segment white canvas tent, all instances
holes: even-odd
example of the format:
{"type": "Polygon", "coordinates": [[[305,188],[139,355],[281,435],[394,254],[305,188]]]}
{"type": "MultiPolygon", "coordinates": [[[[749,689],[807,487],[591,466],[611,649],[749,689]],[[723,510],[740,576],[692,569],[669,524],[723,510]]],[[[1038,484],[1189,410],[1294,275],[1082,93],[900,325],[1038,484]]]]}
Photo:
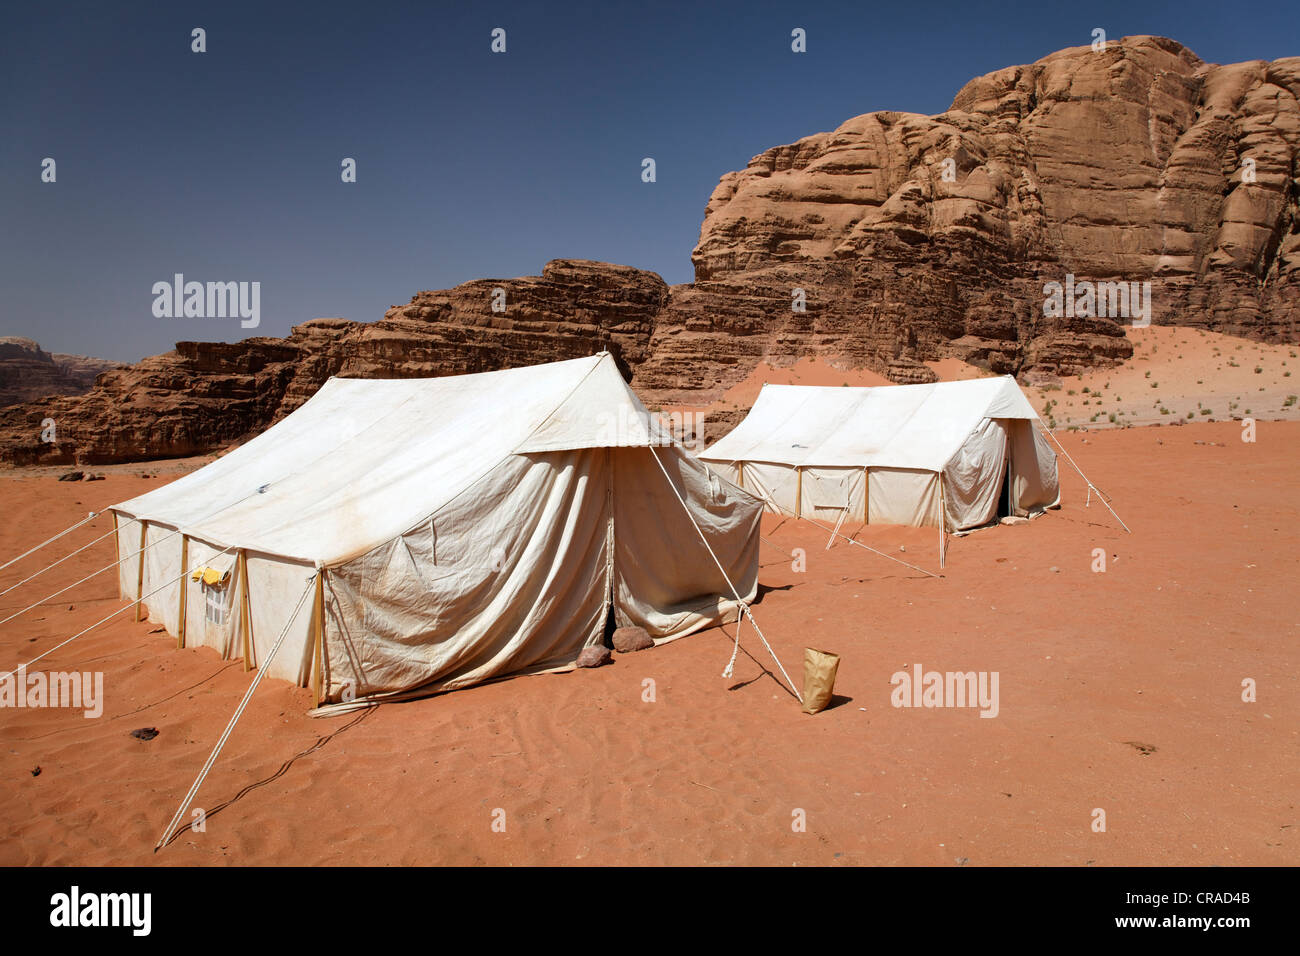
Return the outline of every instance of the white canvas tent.
{"type": "Polygon", "coordinates": [[[142,602],[182,645],[205,645],[256,668],[293,617],[268,674],[313,687],[320,702],[462,687],[503,675],[569,665],[584,647],[601,642],[611,603],[618,625],[640,625],[661,642],[737,616],[736,595],[701,539],[703,535],[744,602],[756,594],[761,502],[711,473],[660,429],[624,382],[611,356],[605,353],[588,358],[504,371],[429,379],[385,380],[330,379],[303,407],[218,461],[151,493],[114,506],[122,594],[142,602]],[[295,619],[294,606],[313,588],[315,592],[295,619]]]}
{"type": "Polygon", "coordinates": [[[1028,517],[1059,503],[1056,455],[1034,425],[1038,417],[1013,378],[1005,376],[956,382],[862,388],[765,385],[749,414],[737,427],[699,456],[731,481],[764,499],[769,509],[805,518],[934,527],[952,534],[996,520],[1005,481],[1009,483],[1009,514],[1028,517]]]}

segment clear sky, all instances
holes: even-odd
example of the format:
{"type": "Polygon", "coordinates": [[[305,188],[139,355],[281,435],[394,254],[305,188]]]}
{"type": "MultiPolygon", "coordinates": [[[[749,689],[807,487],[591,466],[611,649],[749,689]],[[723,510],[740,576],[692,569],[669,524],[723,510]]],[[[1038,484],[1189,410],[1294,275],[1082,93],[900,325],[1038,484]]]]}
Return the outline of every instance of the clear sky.
{"type": "Polygon", "coordinates": [[[29,335],[48,349],[130,361],[169,350],[174,342],[287,334],[293,324],[321,315],[372,321],[419,290],[445,288],[473,278],[537,274],[549,258],[594,258],[651,269],[673,284],[692,280],[690,258],[706,202],[719,177],[769,147],[833,128],[850,117],[877,109],[941,113],[966,80],[1090,41],[1095,26],[1109,35],[1160,34],[1182,41],[1206,61],[1222,63],[1300,55],[1300,6],[1293,2],[893,3],[656,2],[550,3],[321,2],[312,4],[143,2],[23,3],[4,0],[0,13],[0,335],[29,335]],[[261,325],[245,330],[235,318],[155,318],[152,287],[177,273],[189,280],[261,282],[261,325]],[[340,182],[343,157],[357,160],[357,183],[340,182]],[[793,28],[807,30],[807,53],[791,52],[793,28]],[[506,53],[491,53],[491,30],[506,29],[506,53]],[[642,158],[655,158],[657,182],[641,182],[642,158]],[[190,52],[194,27],[205,29],[207,53],[190,52]],[[45,157],[56,160],[56,183],[40,181],[45,157]]]}

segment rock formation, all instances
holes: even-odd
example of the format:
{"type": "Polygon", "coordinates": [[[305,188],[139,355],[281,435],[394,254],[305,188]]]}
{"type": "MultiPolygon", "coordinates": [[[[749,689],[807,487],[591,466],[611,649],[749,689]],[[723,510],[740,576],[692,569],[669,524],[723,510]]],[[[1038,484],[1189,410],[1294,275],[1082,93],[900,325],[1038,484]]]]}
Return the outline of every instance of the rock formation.
{"type": "Polygon", "coordinates": [[[768,150],[721,179],[710,200],[694,257],[696,284],[674,293],[635,385],[672,390],[674,368],[685,361],[699,368],[695,387],[733,381],[737,364],[750,369],[759,355],[778,365],[808,354],[884,372],[897,382],[931,379],[922,362],[953,355],[1007,374],[1069,372],[1130,357],[1120,320],[1096,316],[1044,316],[1044,282],[1076,280],[1150,282],[1151,322],[1193,326],[1271,341],[1296,341],[1300,306],[1296,287],[1300,256],[1297,156],[1300,151],[1300,57],[1213,67],[1171,39],[1135,36],[1099,51],[1078,47],[973,80],[958,93],[949,111],[932,117],[883,111],[853,118],[836,130],[768,150]],[[806,312],[791,311],[795,288],[805,290],[806,312]]]}
{"type": "Polygon", "coordinates": [[[628,267],[559,259],[548,264],[542,276],[508,280],[477,280],[446,291],[417,293],[408,305],[391,307],[380,322],[360,323],[334,318],[312,320],[295,327],[286,339],[252,337],[233,344],[180,342],[173,352],[102,374],[94,391],[78,398],[58,398],[0,409],[0,460],[13,464],[90,464],[187,456],[215,450],[255,433],[302,405],[330,376],[403,378],[473,372],[581,357],[607,349],[618,358],[625,374],[645,360],[655,317],[667,300],[668,288],[657,275],[628,267]],[[43,421],[55,420],[57,442],[42,441],[43,421]],[[494,290],[503,289],[505,312],[493,312],[494,290]]]}
{"type": "Polygon", "coordinates": [[[881,111],[850,119],[837,129],[768,150],[722,178],[709,201],[694,258],[696,282],[669,288],[654,274],[623,266],[568,260],[550,262],[539,277],[471,282],[443,292],[421,292],[371,325],[323,318],[296,327],[287,339],[250,338],[234,345],[187,343],[129,369],[105,373],[91,394],[0,410],[0,462],[87,462],[179,456],[213,450],[257,431],[301,405],[328,376],[419,376],[511,367],[611,350],[647,404],[709,404],[763,361],[782,367],[811,354],[843,367],[870,367],[897,382],[930,381],[935,375],[925,363],[949,356],[1029,380],[1122,361],[1131,356],[1117,284],[1054,312],[1044,306],[1049,282],[1080,290],[1097,283],[1123,283],[1135,319],[1148,282],[1151,323],[1194,326],[1273,342],[1298,340],[1300,266],[1300,57],[1215,67],[1171,39],[1133,36],[1099,51],[1077,47],[970,81],[937,117],[881,111]],[[59,443],[39,442],[40,420],[58,421],[59,443]]]}
{"type": "Polygon", "coordinates": [[[57,395],[81,395],[92,388],[99,373],[120,365],[108,360],[83,356],[44,352],[38,343],[28,338],[10,336],[0,338],[0,407],[11,405],[57,395]]]}

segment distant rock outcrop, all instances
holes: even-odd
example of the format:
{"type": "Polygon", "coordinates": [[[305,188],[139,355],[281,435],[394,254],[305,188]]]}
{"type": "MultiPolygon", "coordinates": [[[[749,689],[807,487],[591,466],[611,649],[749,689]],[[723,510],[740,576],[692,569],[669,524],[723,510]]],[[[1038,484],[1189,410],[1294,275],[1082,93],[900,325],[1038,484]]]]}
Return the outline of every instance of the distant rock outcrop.
{"type": "Polygon", "coordinates": [[[474,281],[442,292],[422,292],[372,325],[325,318],[299,325],[287,339],[252,338],[233,345],[179,343],[175,351],[102,376],[91,394],[0,410],[0,462],[91,463],[205,453],[258,431],[302,404],[329,376],[402,377],[474,372],[612,351],[646,404],[711,403],[763,361],[782,367],[810,355],[844,368],[870,368],[899,383],[934,380],[928,362],[951,356],[1026,380],[1122,362],[1133,354],[1122,328],[1150,305],[1150,322],[1192,326],[1269,341],[1297,342],[1300,316],[1300,57],[1215,67],[1168,38],[1131,37],[1100,50],[1074,48],[972,80],[937,117],[879,111],[755,157],[745,169],[724,175],[709,201],[694,258],[696,282],[670,288],[654,273],[602,263],[557,259],[539,277],[474,281]],[[1080,294],[1055,312],[1043,304],[1049,282],[1080,294]],[[58,444],[38,441],[43,418],[58,421],[58,444]]]}
{"type": "Polygon", "coordinates": [[[32,401],[50,396],[83,394],[92,388],[99,373],[117,367],[121,364],[98,358],[45,352],[36,341],[25,337],[7,336],[0,338],[0,407],[32,401]]]}
{"type": "Polygon", "coordinates": [[[484,371],[587,356],[606,349],[617,357],[626,374],[645,359],[654,320],[668,297],[668,288],[657,275],[624,266],[559,259],[548,264],[542,276],[508,280],[477,280],[446,291],[417,293],[408,305],[391,307],[383,319],[372,324],[325,318],[302,323],[286,338],[249,338],[233,344],[180,342],[172,352],[102,374],[96,389],[83,397],[54,399],[0,410],[0,461],[16,464],[90,464],[187,456],[215,450],[255,433],[302,405],[329,377],[402,378],[484,371]],[[43,420],[55,420],[57,443],[41,441],[43,420]],[[505,312],[492,311],[497,289],[503,291],[505,312]]]}

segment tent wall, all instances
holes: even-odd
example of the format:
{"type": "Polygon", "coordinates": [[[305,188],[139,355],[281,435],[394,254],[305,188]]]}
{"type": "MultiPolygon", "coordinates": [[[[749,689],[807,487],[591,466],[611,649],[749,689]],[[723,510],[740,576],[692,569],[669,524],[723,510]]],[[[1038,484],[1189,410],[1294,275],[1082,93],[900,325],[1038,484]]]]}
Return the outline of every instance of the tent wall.
{"type": "MultiPolygon", "coordinates": [[[[209,613],[207,589],[200,583],[185,579],[186,593],[186,646],[205,646],[215,650],[225,659],[242,658],[243,650],[239,637],[242,608],[239,598],[242,587],[236,555],[198,539],[188,540],[186,559],[189,569],[213,567],[223,570],[230,569],[230,575],[224,586],[216,589],[213,595],[216,609],[225,611],[216,615],[209,613]]],[[[250,598],[254,591],[250,586],[250,598]]]]}
{"type": "Polygon", "coordinates": [[[745,462],[743,466],[743,480],[741,487],[751,491],[765,502],[766,510],[778,513],[796,514],[797,509],[797,500],[799,480],[795,466],[760,462],[745,462]]]}
{"type": "MultiPolygon", "coordinates": [[[[261,667],[306,590],[307,595],[292,622],[280,650],[271,664],[267,675],[304,685],[308,682],[314,645],[311,628],[313,592],[309,589],[316,573],[313,565],[249,551],[246,555],[248,598],[250,610],[250,666],[261,667]]],[[[231,617],[237,621],[241,613],[237,573],[231,579],[236,588],[230,596],[233,603],[231,617]]],[[[236,627],[231,657],[240,656],[239,632],[236,627]]]]}
{"type": "MultiPolygon", "coordinates": [[[[181,588],[186,588],[185,645],[210,647],[227,659],[242,658],[242,587],[235,554],[193,537],[184,542],[187,568],[181,568],[182,537],[173,527],[147,522],[142,589],[138,593],[140,520],[118,514],[118,558],[126,558],[117,566],[121,596],[130,601],[143,592],[149,621],[160,623],[172,637],[179,637],[181,588]],[[210,565],[231,572],[223,587],[211,589],[189,577],[188,570],[210,565]],[[215,591],[219,613],[210,613],[209,590],[215,591]]],[[[269,650],[289,619],[308,581],[315,573],[313,565],[249,551],[247,558],[250,617],[250,665],[255,666],[269,655],[269,650]]],[[[312,646],[309,626],[311,606],[309,594],[267,675],[303,684],[308,680],[312,646]]]]}
{"type": "Polygon", "coordinates": [[[689,634],[707,625],[734,620],[739,610],[730,587],[733,583],[742,600],[751,601],[757,591],[761,509],[758,502],[677,448],[611,450],[614,466],[615,616],[619,626],[639,625],[660,642],[689,634]],[[725,578],[699,536],[701,531],[726,573],[725,578]],[[691,513],[684,513],[678,494],[691,513]],[[672,488],[665,479],[664,471],[670,476],[672,488]],[[664,470],[653,460],[656,454],[664,470]]]}
{"type": "Polygon", "coordinates": [[[581,450],[511,457],[423,524],[327,574],[323,689],[326,700],[341,700],[347,686],[357,697],[413,689],[453,689],[524,669],[570,662],[584,646],[601,640],[606,609],[609,517],[607,450],[581,450]]]}
{"type": "Polygon", "coordinates": [[[868,499],[869,523],[884,523],[939,528],[942,516],[939,475],[934,472],[914,469],[872,467],[868,473],[868,499]]]}
{"type": "Polygon", "coordinates": [[[114,512],[116,524],[115,542],[117,549],[117,575],[119,595],[122,599],[134,599],[137,594],[137,558],[131,556],[139,549],[140,531],[140,522],[133,518],[114,512]]]}
{"type": "MultiPolygon", "coordinates": [[[[427,522],[350,563],[327,571],[325,600],[324,697],[339,701],[347,690],[359,697],[413,689],[450,690],[507,674],[570,664],[584,647],[601,642],[611,599],[619,625],[638,624],[661,642],[737,616],[730,590],[648,448],[599,448],[513,456],[427,522]]],[[[655,451],[744,600],[757,591],[759,502],[730,484],[710,475],[702,464],[674,447],[655,451]]]]}
{"type": "Polygon", "coordinates": [[[861,522],[865,520],[865,474],[863,468],[803,467],[801,477],[798,483],[800,490],[800,514],[805,517],[831,524],[837,523],[846,508],[848,513],[845,520],[861,522]]]}

